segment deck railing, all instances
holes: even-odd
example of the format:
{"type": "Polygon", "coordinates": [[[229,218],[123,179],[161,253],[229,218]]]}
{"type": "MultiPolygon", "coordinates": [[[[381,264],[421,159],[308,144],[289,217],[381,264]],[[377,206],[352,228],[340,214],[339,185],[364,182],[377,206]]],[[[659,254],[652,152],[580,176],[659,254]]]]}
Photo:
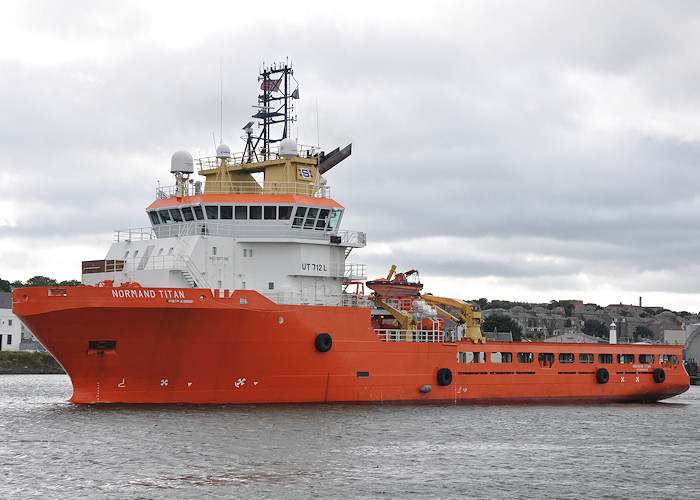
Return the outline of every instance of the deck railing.
{"type": "Polygon", "coordinates": [[[178,223],[148,227],[115,230],[115,241],[139,241],[160,238],[201,235],[264,239],[283,239],[328,240],[332,235],[340,238],[338,244],[347,246],[360,247],[365,245],[366,233],[357,231],[339,231],[335,234],[328,231],[293,227],[285,225],[273,224],[248,224],[205,222],[184,222],[178,223]]]}
{"type": "Polygon", "coordinates": [[[427,342],[440,343],[444,342],[444,331],[435,329],[427,330],[411,330],[389,329],[375,329],[376,334],[380,340],[390,342],[427,342]]]}
{"type": "Polygon", "coordinates": [[[178,185],[160,186],[156,187],[156,199],[165,199],[186,196],[195,196],[205,194],[285,194],[307,196],[318,198],[331,198],[330,186],[300,181],[285,182],[277,181],[207,181],[205,185],[199,182],[185,185],[185,191],[180,193],[178,185]]]}

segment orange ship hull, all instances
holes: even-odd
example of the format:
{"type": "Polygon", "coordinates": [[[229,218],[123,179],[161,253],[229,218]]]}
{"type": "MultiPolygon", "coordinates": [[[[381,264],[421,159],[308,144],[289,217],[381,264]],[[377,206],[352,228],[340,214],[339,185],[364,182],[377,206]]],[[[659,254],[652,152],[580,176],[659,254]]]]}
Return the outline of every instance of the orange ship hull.
{"type": "Polygon", "coordinates": [[[29,288],[13,290],[13,311],[60,363],[71,378],[74,390],[71,401],[78,403],[114,402],[135,403],[276,403],[309,402],[419,402],[450,404],[526,403],[586,403],[660,400],[682,393],[689,388],[689,377],[680,360],[683,346],[488,342],[482,345],[469,342],[388,342],[380,339],[371,324],[370,308],[287,305],[275,304],[255,291],[215,292],[205,289],[79,287],[61,289],[29,288]],[[314,341],[323,332],[333,340],[328,352],[320,352],[314,341]],[[635,354],[635,363],[618,363],[618,354],[635,354]],[[555,357],[554,363],[538,361],[542,352],[555,357]],[[612,355],[613,363],[599,364],[600,354],[612,355]],[[610,375],[603,384],[596,376],[601,368],[610,375]],[[646,360],[653,354],[653,363],[638,363],[640,354],[646,360]],[[559,363],[560,354],[573,362],[559,363]]]}

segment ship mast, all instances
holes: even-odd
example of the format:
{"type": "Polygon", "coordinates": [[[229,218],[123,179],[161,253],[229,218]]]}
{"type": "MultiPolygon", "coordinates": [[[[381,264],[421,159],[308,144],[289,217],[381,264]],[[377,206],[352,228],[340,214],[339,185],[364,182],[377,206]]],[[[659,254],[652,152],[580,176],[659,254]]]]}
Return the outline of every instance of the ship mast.
{"type": "Polygon", "coordinates": [[[244,155],[244,162],[249,163],[256,161],[263,161],[271,159],[272,144],[288,137],[290,124],[297,120],[292,114],[294,108],[292,100],[299,98],[298,82],[294,79],[292,67],[287,63],[280,63],[280,65],[264,66],[258,78],[262,92],[258,97],[257,112],[251,117],[262,121],[262,129],[258,137],[253,137],[251,122],[244,129],[248,135],[244,155]],[[281,138],[272,139],[272,126],[283,123],[281,138]]]}

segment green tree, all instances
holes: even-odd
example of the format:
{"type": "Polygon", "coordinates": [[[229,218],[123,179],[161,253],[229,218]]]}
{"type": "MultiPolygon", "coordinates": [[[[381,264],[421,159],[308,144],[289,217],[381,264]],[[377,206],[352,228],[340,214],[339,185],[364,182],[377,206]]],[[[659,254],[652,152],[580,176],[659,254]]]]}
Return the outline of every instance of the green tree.
{"type": "Polygon", "coordinates": [[[652,339],[654,336],[654,332],[649,328],[643,325],[637,325],[634,330],[633,335],[635,339],[640,339],[645,338],[652,339]]]}
{"type": "Polygon", "coordinates": [[[8,280],[0,279],[0,291],[5,292],[11,292],[12,289],[11,284],[8,280]]]}
{"type": "Polygon", "coordinates": [[[564,301],[563,306],[565,310],[565,314],[568,318],[568,316],[573,316],[574,312],[574,304],[570,301],[564,301]]]}
{"type": "Polygon", "coordinates": [[[495,331],[506,332],[511,332],[514,341],[520,341],[522,338],[522,328],[514,319],[507,315],[498,313],[493,313],[486,317],[482,326],[482,332],[489,332],[495,331]]]}
{"type": "Polygon", "coordinates": [[[26,281],[25,286],[29,287],[46,286],[57,286],[58,282],[54,279],[43,276],[35,276],[26,281]]]}
{"type": "Polygon", "coordinates": [[[598,320],[591,319],[589,320],[585,320],[582,330],[583,333],[601,338],[609,338],[609,331],[608,326],[604,323],[598,320]]]}
{"type": "Polygon", "coordinates": [[[485,309],[488,304],[488,299],[484,298],[477,299],[479,300],[474,301],[482,310],[485,309]]]}
{"type": "Polygon", "coordinates": [[[62,281],[57,285],[62,286],[78,286],[82,283],[80,281],[76,280],[72,279],[74,280],[66,280],[62,281]]]}

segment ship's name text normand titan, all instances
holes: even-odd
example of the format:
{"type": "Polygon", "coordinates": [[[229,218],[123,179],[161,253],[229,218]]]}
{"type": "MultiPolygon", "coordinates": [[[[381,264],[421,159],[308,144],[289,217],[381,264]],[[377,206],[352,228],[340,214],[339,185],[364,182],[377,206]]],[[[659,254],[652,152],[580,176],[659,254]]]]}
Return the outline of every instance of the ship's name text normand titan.
{"type": "Polygon", "coordinates": [[[184,291],[180,290],[156,289],[115,289],[111,291],[114,298],[165,298],[184,299],[185,297],[184,291]]]}

